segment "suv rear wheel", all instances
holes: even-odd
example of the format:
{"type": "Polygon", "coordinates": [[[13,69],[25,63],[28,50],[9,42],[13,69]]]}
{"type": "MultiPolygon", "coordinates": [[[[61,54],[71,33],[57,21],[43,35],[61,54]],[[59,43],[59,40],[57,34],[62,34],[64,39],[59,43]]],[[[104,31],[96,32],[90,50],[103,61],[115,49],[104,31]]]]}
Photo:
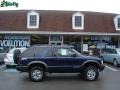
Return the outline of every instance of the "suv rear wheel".
{"type": "Polygon", "coordinates": [[[98,76],[99,76],[99,72],[97,67],[93,66],[89,66],[85,67],[83,75],[84,77],[84,79],[91,81],[97,80],[98,76]]]}
{"type": "Polygon", "coordinates": [[[42,67],[36,66],[34,67],[32,67],[29,72],[29,77],[31,80],[36,82],[41,81],[44,79],[45,75],[45,71],[42,67]]]}

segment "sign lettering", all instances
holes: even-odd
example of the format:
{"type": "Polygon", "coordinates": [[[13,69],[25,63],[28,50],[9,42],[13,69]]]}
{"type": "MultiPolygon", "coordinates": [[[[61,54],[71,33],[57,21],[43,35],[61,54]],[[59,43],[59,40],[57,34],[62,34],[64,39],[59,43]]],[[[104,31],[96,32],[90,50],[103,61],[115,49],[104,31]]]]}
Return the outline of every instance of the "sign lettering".
{"type": "Polygon", "coordinates": [[[3,0],[0,5],[0,7],[4,7],[13,6],[18,7],[19,4],[16,2],[8,2],[10,1],[3,0]]]}

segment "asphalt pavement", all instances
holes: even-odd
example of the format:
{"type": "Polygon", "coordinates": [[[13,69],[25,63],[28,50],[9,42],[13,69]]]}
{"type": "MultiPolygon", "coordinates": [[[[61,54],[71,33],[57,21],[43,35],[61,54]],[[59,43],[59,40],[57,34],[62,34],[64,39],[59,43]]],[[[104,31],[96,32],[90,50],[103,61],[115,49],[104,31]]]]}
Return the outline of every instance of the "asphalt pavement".
{"type": "Polygon", "coordinates": [[[116,68],[108,64],[106,66],[106,69],[100,73],[100,76],[98,80],[96,81],[84,81],[82,78],[81,79],[79,74],[68,73],[60,74],[48,74],[45,80],[41,82],[31,82],[28,77],[28,74],[26,73],[21,73],[17,72],[15,68],[6,69],[4,65],[2,66],[0,66],[0,90],[119,90],[120,88],[120,67],[116,68]]]}

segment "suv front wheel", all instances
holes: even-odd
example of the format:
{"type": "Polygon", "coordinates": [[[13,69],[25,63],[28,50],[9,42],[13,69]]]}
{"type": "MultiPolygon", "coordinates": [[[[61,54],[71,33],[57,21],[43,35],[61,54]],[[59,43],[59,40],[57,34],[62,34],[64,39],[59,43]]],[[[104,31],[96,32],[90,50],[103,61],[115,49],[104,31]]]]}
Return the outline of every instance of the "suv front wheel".
{"type": "Polygon", "coordinates": [[[45,75],[45,71],[42,67],[36,66],[34,67],[32,67],[29,72],[29,77],[31,80],[36,82],[41,81],[44,79],[45,75]]]}
{"type": "Polygon", "coordinates": [[[99,72],[97,67],[93,66],[87,66],[86,68],[85,66],[83,77],[84,75],[84,79],[91,81],[97,80],[98,76],[99,76],[99,72]]]}

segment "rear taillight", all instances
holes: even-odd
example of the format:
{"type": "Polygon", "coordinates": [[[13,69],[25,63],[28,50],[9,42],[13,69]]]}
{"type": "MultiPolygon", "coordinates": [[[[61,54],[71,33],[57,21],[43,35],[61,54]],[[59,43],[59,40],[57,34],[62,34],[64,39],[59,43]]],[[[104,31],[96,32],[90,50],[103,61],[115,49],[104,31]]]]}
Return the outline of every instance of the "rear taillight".
{"type": "Polygon", "coordinates": [[[8,61],[7,54],[5,54],[4,57],[4,61],[8,61]]]}

